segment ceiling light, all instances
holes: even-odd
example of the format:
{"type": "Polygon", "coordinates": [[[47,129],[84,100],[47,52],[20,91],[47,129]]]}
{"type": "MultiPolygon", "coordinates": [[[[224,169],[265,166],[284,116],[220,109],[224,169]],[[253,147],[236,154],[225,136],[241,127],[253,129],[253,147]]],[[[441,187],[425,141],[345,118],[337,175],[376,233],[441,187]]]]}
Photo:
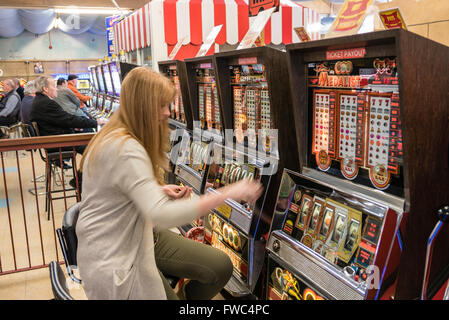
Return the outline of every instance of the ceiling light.
{"type": "Polygon", "coordinates": [[[129,13],[130,11],[131,10],[122,9],[124,10],[119,10],[111,8],[89,8],[69,7],[65,7],[63,8],[54,8],[55,13],[64,14],[92,14],[103,15],[112,14],[110,15],[120,14],[120,15],[129,13]]]}

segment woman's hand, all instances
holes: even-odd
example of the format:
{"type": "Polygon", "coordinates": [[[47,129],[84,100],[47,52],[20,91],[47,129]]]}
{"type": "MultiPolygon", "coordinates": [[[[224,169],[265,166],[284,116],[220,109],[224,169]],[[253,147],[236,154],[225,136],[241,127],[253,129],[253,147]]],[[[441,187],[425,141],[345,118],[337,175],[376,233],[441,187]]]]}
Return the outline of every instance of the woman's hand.
{"type": "Polygon", "coordinates": [[[189,198],[191,194],[192,190],[190,187],[175,185],[166,185],[162,187],[163,192],[171,198],[174,199],[189,198]]]}
{"type": "Polygon", "coordinates": [[[252,204],[261,196],[263,189],[262,185],[254,180],[244,179],[234,183],[226,186],[218,190],[228,198],[232,199],[238,202],[243,201],[252,204]]]}

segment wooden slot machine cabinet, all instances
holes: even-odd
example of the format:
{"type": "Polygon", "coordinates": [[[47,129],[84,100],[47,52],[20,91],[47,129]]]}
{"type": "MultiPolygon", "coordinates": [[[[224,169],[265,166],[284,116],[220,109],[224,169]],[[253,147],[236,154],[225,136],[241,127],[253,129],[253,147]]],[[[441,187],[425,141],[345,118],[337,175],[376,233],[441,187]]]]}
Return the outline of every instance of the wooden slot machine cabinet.
{"type": "MultiPolygon", "coordinates": [[[[279,194],[268,245],[270,270],[267,297],[277,299],[312,298],[311,291],[323,299],[415,299],[420,295],[425,260],[427,239],[436,221],[434,213],[449,200],[448,146],[449,142],[447,77],[438,77],[442,70],[447,70],[447,47],[404,30],[397,29],[297,44],[287,46],[290,80],[292,91],[302,173],[286,171],[279,194]],[[287,286],[279,285],[279,281],[291,274],[293,278],[287,286]]],[[[449,256],[439,255],[432,261],[441,270],[448,265],[449,256]]],[[[447,252],[448,244],[446,240],[442,252],[447,252]]]]}
{"type": "MultiPolygon", "coordinates": [[[[172,144],[170,154],[170,159],[172,167],[171,183],[192,187],[194,192],[192,196],[196,197],[204,192],[205,180],[208,167],[207,162],[209,151],[209,144],[198,137],[198,140],[194,135],[194,131],[193,118],[187,79],[186,66],[184,61],[174,60],[172,61],[159,62],[159,70],[170,78],[173,82],[179,93],[175,100],[171,106],[171,115],[169,121],[170,126],[174,135],[171,139],[172,144]]],[[[178,228],[181,233],[185,235],[193,228],[203,224],[198,220],[178,228]]],[[[191,234],[194,239],[203,236],[199,233],[192,232],[187,235],[191,234]]]]}
{"type": "MultiPolygon", "coordinates": [[[[201,166],[205,169],[209,162],[204,160],[211,158],[209,154],[213,148],[212,143],[222,144],[224,139],[224,132],[223,121],[218,90],[215,73],[215,68],[213,56],[206,56],[194,58],[184,60],[186,65],[190,102],[192,109],[194,136],[198,143],[209,145],[209,150],[204,149],[205,154],[201,166]]],[[[210,220],[207,216],[202,219],[201,224],[204,230],[204,240],[210,244],[212,240],[212,226],[210,220]]]]}
{"type": "MultiPolygon", "coordinates": [[[[182,154],[181,143],[183,140],[183,134],[187,135],[186,130],[193,130],[191,118],[187,119],[186,118],[184,103],[188,98],[188,93],[186,89],[185,78],[185,66],[183,61],[175,60],[170,60],[168,61],[161,61],[158,63],[159,67],[159,72],[163,74],[171,80],[177,89],[178,93],[174,100],[170,106],[170,115],[169,119],[170,135],[170,142],[168,154],[169,160],[169,170],[164,174],[166,183],[171,184],[176,183],[176,178],[174,172],[177,160],[180,156],[178,153],[182,154]]],[[[191,115],[189,108],[187,108],[187,113],[191,115]]],[[[186,149],[185,141],[182,149],[186,149]]]]}
{"type": "Polygon", "coordinates": [[[226,252],[230,257],[234,265],[234,274],[225,289],[234,296],[253,295],[260,296],[261,284],[260,280],[264,262],[266,238],[276,200],[275,196],[280,183],[283,167],[292,166],[299,170],[298,150],[295,136],[294,121],[286,65],[286,53],[266,46],[262,47],[215,54],[213,58],[224,132],[224,140],[222,144],[214,143],[208,174],[206,192],[218,192],[219,188],[246,178],[259,181],[264,189],[262,196],[254,204],[242,203],[227,199],[223,205],[214,209],[212,214],[208,216],[209,224],[212,228],[212,245],[226,252]]]}

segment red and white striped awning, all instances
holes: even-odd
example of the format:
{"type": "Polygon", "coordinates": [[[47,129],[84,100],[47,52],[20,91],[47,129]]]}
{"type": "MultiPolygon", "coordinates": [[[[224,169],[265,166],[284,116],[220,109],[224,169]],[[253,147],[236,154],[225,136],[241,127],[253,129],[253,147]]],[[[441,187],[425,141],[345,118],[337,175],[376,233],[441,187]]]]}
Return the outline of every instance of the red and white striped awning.
{"type": "Polygon", "coordinates": [[[150,7],[150,2],[144,6],[114,25],[114,34],[116,46],[116,51],[119,52],[123,50],[126,52],[135,51],[135,50],[150,46],[151,41],[150,30],[150,17],[149,13],[150,7]]]}
{"type": "MultiPolygon", "coordinates": [[[[154,0],[163,2],[165,41],[168,45],[173,45],[184,38],[183,45],[190,43],[200,46],[214,26],[224,24],[216,39],[217,44],[227,43],[233,45],[241,41],[249,29],[248,0],[154,0]]],[[[315,23],[319,23],[319,13],[288,0],[281,0],[281,9],[277,12],[273,13],[265,29],[265,44],[287,44],[300,41],[294,31],[295,27],[306,26],[315,23]]],[[[309,35],[314,41],[320,35],[316,32],[309,35]]]]}
{"type": "MultiPolygon", "coordinates": [[[[227,43],[233,45],[241,41],[249,29],[248,0],[153,0],[151,4],[163,13],[163,27],[159,31],[168,46],[173,46],[182,40],[183,45],[191,44],[196,45],[201,45],[215,25],[224,25],[223,26],[214,43],[221,44],[227,43]]],[[[319,23],[319,14],[311,9],[304,7],[289,0],[282,0],[279,12],[273,13],[265,28],[264,36],[265,44],[287,44],[300,41],[293,28],[304,26],[307,30],[311,24],[319,23]]],[[[150,45],[150,2],[143,7],[121,21],[114,26],[114,30],[118,51],[123,50],[127,53],[150,45]]],[[[313,41],[319,39],[319,32],[308,32],[313,41]]]]}

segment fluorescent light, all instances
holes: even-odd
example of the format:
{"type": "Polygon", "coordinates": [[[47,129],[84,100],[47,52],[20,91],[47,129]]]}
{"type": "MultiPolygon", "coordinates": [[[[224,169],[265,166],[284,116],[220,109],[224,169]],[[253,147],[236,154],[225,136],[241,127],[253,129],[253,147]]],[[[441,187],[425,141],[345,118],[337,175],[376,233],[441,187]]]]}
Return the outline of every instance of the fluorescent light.
{"type": "Polygon", "coordinates": [[[111,8],[89,8],[69,7],[66,7],[62,8],[54,8],[55,13],[64,14],[96,14],[100,15],[113,14],[126,14],[130,12],[130,10],[122,9],[124,10],[119,10],[111,8]]]}

